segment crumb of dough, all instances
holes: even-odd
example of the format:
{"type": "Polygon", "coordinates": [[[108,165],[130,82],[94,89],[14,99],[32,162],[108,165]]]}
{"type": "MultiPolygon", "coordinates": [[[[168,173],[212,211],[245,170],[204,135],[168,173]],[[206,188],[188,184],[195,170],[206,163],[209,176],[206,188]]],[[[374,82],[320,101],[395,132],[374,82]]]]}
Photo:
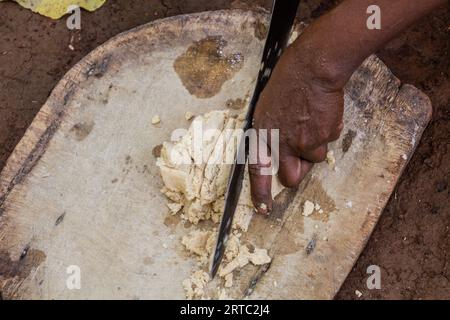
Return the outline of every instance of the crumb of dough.
{"type": "Polygon", "coordinates": [[[154,125],[159,124],[161,121],[160,117],[158,115],[154,115],[151,120],[151,123],[154,125]]]}
{"type": "Polygon", "coordinates": [[[172,214],[176,214],[177,213],[181,210],[183,206],[179,203],[167,203],[167,205],[172,214]]]}
{"type": "Polygon", "coordinates": [[[188,112],[185,113],[185,118],[188,122],[189,121],[194,117],[194,114],[193,113],[188,111],[188,112]]]}
{"type": "Polygon", "coordinates": [[[182,243],[187,251],[194,254],[198,257],[200,263],[207,263],[210,255],[214,247],[214,232],[210,231],[193,230],[187,235],[182,238],[182,243]]]}
{"type": "Polygon", "coordinates": [[[181,204],[183,199],[182,195],[180,193],[171,191],[169,190],[165,187],[164,187],[160,190],[161,192],[161,193],[165,195],[169,200],[171,200],[176,203],[180,203],[181,204]]]}
{"type": "Polygon", "coordinates": [[[193,272],[189,278],[184,280],[182,284],[185,291],[186,297],[189,300],[196,299],[204,297],[205,293],[204,289],[209,280],[209,274],[202,270],[198,270],[193,272]]]}
{"type": "Polygon", "coordinates": [[[233,234],[229,237],[224,255],[224,260],[228,262],[232,261],[238,254],[239,253],[240,243],[239,237],[237,237],[237,236],[233,234]]]}
{"type": "Polygon", "coordinates": [[[225,281],[224,287],[228,288],[232,287],[233,283],[233,273],[230,273],[228,274],[224,277],[225,281]]]}
{"type": "Polygon", "coordinates": [[[315,207],[314,203],[308,200],[306,200],[303,206],[303,210],[302,215],[307,217],[311,215],[313,212],[315,208],[315,207]]]}
{"type": "Polygon", "coordinates": [[[321,208],[320,204],[316,203],[314,205],[314,210],[319,211],[321,208]]]}
{"type": "Polygon", "coordinates": [[[261,265],[266,264],[271,262],[271,259],[266,249],[255,248],[254,252],[250,255],[250,260],[252,264],[257,265],[261,265]]]}
{"type": "Polygon", "coordinates": [[[219,276],[224,277],[231,273],[236,269],[241,268],[245,266],[250,262],[255,265],[261,265],[266,264],[271,262],[271,258],[267,253],[267,249],[257,249],[256,247],[253,253],[250,252],[247,246],[243,245],[239,248],[239,254],[230,262],[224,266],[219,269],[219,276]]]}
{"type": "Polygon", "coordinates": [[[249,226],[252,218],[253,216],[254,211],[253,207],[242,205],[238,205],[236,209],[235,214],[233,221],[233,228],[236,230],[240,230],[246,232],[247,232],[249,226]]]}
{"type": "Polygon", "coordinates": [[[335,168],[336,162],[335,156],[334,155],[334,151],[331,150],[327,152],[327,156],[326,160],[330,168],[335,168]]]}

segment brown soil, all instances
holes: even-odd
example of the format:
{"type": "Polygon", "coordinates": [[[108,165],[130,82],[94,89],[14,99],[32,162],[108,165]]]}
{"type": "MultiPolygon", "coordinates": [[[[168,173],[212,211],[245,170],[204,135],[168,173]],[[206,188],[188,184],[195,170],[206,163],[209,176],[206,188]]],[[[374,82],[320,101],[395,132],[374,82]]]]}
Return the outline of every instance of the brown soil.
{"type": "MultiPolygon", "coordinates": [[[[450,43],[450,11],[448,7],[437,11],[410,29],[380,52],[380,56],[403,82],[413,84],[428,94],[433,103],[434,111],[433,119],[399,183],[363,253],[338,294],[337,299],[356,299],[355,290],[363,292],[362,299],[450,299],[449,240],[450,208],[450,43]],[[372,263],[381,267],[381,290],[368,290],[365,285],[367,277],[366,270],[372,263]]],[[[82,30],[77,32],[68,31],[64,20],[54,21],[40,16],[9,2],[0,2],[0,170],[4,165],[9,155],[60,78],[78,61],[90,51],[116,34],[147,22],[164,17],[178,14],[235,7],[250,8],[259,5],[270,8],[271,0],[248,1],[214,0],[139,0],[129,1],[109,0],[104,7],[93,13],[82,12],[82,30]],[[69,49],[71,43],[75,50],[69,49]]],[[[301,3],[300,18],[307,23],[319,16],[337,2],[332,0],[308,0],[301,3]]]]}

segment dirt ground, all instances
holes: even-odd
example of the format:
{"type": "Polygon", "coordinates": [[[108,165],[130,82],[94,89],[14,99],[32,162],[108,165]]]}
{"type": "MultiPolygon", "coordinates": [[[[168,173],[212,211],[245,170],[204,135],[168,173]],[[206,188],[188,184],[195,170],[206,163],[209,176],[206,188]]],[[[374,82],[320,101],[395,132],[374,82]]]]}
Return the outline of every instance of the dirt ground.
{"type": "MultiPolygon", "coordinates": [[[[450,207],[450,6],[437,11],[417,24],[391,43],[379,54],[382,59],[403,82],[413,84],[422,90],[431,98],[434,109],[433,119],[426,131],[418,148],[401,179],[364,251],[338,294],[336,299],[357,299],[355,289],[362,293],[361,299],[450,299],[450,243],[449,239],[450,207]],[[365,284],[367,279],[366,268],[374,264],[381,268],[381,290],[368,290],[365,284]]],[[[93,49],[118,33],[153,20],[177,14],[236,7],[249,8],[258,5],[270,8],[271,0],[248,1],[212,0],[138,0],[130,1],[108,0],[105,6],[93,13],[82,12],[82,31],[72,32],[67,29],[65,19],[54,21],[40,16],[9,2],[0,2],[0,170],[4,165],[9,155],[60,78],[78,61],[93,49]]],[[[298,18],[309,23],[332,7],[337,1],[303,0],[298,18]]]]}

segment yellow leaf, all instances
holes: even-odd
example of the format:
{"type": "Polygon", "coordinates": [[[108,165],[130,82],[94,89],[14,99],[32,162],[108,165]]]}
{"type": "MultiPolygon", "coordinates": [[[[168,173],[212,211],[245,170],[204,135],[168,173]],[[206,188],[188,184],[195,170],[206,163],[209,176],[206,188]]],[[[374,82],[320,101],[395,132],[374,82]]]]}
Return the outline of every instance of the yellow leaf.
{"type": "Polygon", "coordinates": [[[93,11],[97,9],[103,5],[106,0],[14,0],[19,4],[24,7],[38,13],[53,19],[58,19],[68,13],[68,8],[73,5],[75,5],[85,9],[89,11],[93,11]]]}

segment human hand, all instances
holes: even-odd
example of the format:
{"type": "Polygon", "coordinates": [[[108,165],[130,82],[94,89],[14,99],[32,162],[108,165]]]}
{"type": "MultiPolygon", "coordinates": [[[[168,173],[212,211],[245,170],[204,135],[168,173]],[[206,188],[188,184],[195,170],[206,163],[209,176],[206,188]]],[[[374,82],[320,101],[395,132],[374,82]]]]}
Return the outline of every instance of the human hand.
{"type": "MultiPolygon", "coordinates": [[[[279,129],[279,150],[274,150],[272,141],[266,139],[269,149],[278,161],[278,176],[281,183],[287,187],[297,187],[301,181],[312,168],[314,163],[322,162],[326,159],[328,142],[337,140],[343,128],[343,89],[340,81],[336,81],[330,73],[310,61],[315,61],[314,53],[303,49],[301,44],[287,48],[274,70],[271,78],[261,95],[255,110],[253,127],[258,130],[263,129],[279,129]]],[[[260,161],[249,165],[252,200],[259,213],[268,214],[272,208],[271,186],[272,176],[260,174],[262,169],[267,168],[270,164],[260,161]]]]}

